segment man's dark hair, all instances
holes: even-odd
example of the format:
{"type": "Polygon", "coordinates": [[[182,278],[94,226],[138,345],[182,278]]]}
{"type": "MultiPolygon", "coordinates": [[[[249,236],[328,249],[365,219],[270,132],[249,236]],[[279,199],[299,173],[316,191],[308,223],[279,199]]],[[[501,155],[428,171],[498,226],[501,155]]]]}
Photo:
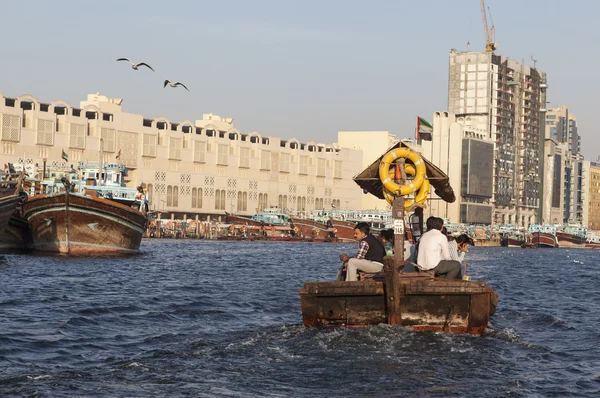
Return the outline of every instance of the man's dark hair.
{"type": "Polygon", "coordinates": [[[427,231],[428,231],[434,228],[435,221],[436,217],[432,216],[430,216],[426,221],[426,225],[427,231]]]}
{"type": "Polygon", "coordinates": [[[382,230],[380,233],[380,237],[384,238],[388,241],[392,243],[394,243],[394,230],[390,228],[391,229],[382,230]]]}
{"type": "Polygon", "coordinates": [[[472,246],[474,246],[474,242],[472,238],[465,234],[460,234],[456,239],[457,245],[466,243],[472,246]]]}
{"type": "Polygon", "coordinates": [[[366,235],[368,235],[370,232],[370,227],[368,223],[364,222],[361,222],[357,223],[354,229],[358,229],[366,235]]]}
{"type": "MultiPolygon", "coordinates": [[[[433,217],[433,219],[431,223],[432,225],[432,229],[434,229],[441,230],[443,226],[443,218],[433,217]]],[[[429,226],[428,229],[429,231],[429,226]]],[[[429,219],[428,220],[429,222],[429,219]]]]}

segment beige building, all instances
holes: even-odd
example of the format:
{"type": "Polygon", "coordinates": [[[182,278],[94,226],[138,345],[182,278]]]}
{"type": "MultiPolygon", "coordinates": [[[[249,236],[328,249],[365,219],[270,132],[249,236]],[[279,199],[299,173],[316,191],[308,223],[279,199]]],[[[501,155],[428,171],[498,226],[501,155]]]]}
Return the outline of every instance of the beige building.
{"type": "Polygon", "coordinates": [[[600,163],[591,162],[589,170],[589,184],[588,217],[588,229],[598,232],[600,229],[600,163]]]}
{"type": "MultiPolygon", "coordinates": [[[[395,136],[386,131],[340,131],[338,134],[338,145],[342,148],[347,148],[359,151],[362,151],[361,171],[373,163],[378,158],[384,154],[386,150],[399,141],[395,136]]],[[[361,209],[387,210],[391,208],[385,200],[379,199],[372,195],[362,193],[361,204],[361,209]]],[[[352,209],[344,204],[343,210],[347,208],[352,209]]]]}
{"type": "Polygon", "coordinates": [[[152,209],[179,214],[222,215],[227,211],[249,216],[264,208],[277,206],[299,211],[309,211],[333,206],[357,209],[361,207],[361,192],[351,178],[362,170],[363,156],[360,150],[340,147],[336,144],[326,144],[262,135],[257,132],[243,133],[234,128],[233,119],[205,113],[200,120],[174,122],[163,116],[154,118],[123,112],[121,99],[108,98],[99,94],[90,94],[77,108],[61,100],[42,102],[29,94],[14,98],[0,96],[0,156],[3,163],[10,163],[61,165],[65,163],[61,158],[63,149],[68,155],[69,164],[75,164],[79,161],[98,161],[102,155],[104,162],[113,162],[120,153],[120,162],[128,167],[127,186],[134,187],[142,183],[146,184],[152,209]]]}
{"type": "Polygon", "coordinates": [[[543,212],[542,221],[547,223],[556,224],[562,224],[564,216],[564,204],[565,198],[564,193],[565,163],[564,158],[568,152],[566,144],[561,144],[552,139],[545,139],[545,155],[544,160],[545,164],[544,169],[545,170],[543,184],[543,212]]]}

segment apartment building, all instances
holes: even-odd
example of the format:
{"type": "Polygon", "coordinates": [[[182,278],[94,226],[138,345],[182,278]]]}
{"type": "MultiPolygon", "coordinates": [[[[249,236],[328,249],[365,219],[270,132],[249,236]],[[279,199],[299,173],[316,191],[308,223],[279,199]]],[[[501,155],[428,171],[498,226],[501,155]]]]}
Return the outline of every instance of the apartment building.
{"type": "Polygon", "coordinates": [[[588,201],[589,205],[588,216],[588,224],[587,222],[588,229],[595,231],[600,231],[600,162],[590,162],[589,175],[589,196],[588,201]]]}
{"type": "MultiPolygon", "coordinates": [[[[544,73],[511,59],[488,52],[463,52],[451,50],[449,61],[448,111],[463,128],[464,132],[472,133],[474,141],[465,145],[475,145],[470,153],[479,153],[478,146],[485,147],[486,154],[491,146],[491,162],[485,164],[486,174],[492,176],[492,193],[489,199],[487,187],[484,194],[470,195],[464,198],[472,204],[472,212],[485,209],[485,214],[489,213],[487,204],[491,205],[490,219],[481,212],[474,218],[481,221],[486,217],[486,224],[511,224],[524,226],[541,221],[543,163],[540,158],[543,153],[543,124],[546,100],[546,77],[544,73]]],[[[434,138],[432,145],[437,145],[434,138]]]]}
{"type": "Polygon", "coordinates": [[[97,93],[88,95],[77,108],[62,100],[43,102],[32,96],[6,97],[0,94],[0,159],[5,163],[41,164],[46,161],[50,167],[68,163],[61,159],[63,151],[67,154],[69,164],[85,161],[121,162],[130,169],[125,181],[130,188],[144,183],[149,195],[151,209],[181,215],[219,216],[229,212],[251,215],[267,207],[277,206],[298,211],[310,211],[344,205],[351,209],[360,209],[362,192],[351,178],[362,170],[363,159],[361,150],[341,148],[335,143],[302,142],[298,139],[264,136],[257,132],[242,133],[234,127],[233,119],[205,113],[200,120],[172,121],[163,116],[152,118],[122,111],[122,99],[108,98],[97,93]]]}

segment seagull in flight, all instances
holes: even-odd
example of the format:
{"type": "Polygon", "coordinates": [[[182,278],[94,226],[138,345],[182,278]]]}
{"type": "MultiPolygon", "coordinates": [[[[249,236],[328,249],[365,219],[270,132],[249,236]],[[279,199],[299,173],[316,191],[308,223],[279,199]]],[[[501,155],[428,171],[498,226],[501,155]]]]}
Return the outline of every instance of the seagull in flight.
{"type": "Polygon", "coordinates": [[[168,81],[170,80],[165,80],[164,83],[163,87],[164,89],[167,85],[167,84],[171,87],[181,86],[187,90],[188,91],[190,91],[183,83],[179,82],[173,82],[175,83],[168,81]]]}
{"type": "Polygon", "coordinates": [[[137,71],[140,66],[145,66],[151,70],[154,71],[154,70],[151,66],[144,62],[142,62],[134,63],[127,58],[118,58],[117,61],[126,61],[130,62],[133,69],[137,71]]]}

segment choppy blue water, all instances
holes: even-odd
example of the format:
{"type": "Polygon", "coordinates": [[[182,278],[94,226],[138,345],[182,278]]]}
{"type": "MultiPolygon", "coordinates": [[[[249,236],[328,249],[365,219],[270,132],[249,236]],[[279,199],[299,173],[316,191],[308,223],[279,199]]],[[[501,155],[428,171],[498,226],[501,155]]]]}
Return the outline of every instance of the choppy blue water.
{"type": "Polygon", "coordinates": [[[473,279],[484,279],[500,293],[500,305],[487,333],[482,337],[414,332],[405,328],[384,325],[358,330],[309,330],[302,326],[298,289],[305,281],[330,280],[335,276],[339,252],[356,252],[353,244],[147,240],[142,243],[142,255],[118,259],[67,257],[13,254],[0,256],[0,396],[125,396],[129,397],[176,396],[417,396],[532,397],[600,396],[600,251],[573,249],[516,249],[475,247],[468,254],[473,279]]]}

